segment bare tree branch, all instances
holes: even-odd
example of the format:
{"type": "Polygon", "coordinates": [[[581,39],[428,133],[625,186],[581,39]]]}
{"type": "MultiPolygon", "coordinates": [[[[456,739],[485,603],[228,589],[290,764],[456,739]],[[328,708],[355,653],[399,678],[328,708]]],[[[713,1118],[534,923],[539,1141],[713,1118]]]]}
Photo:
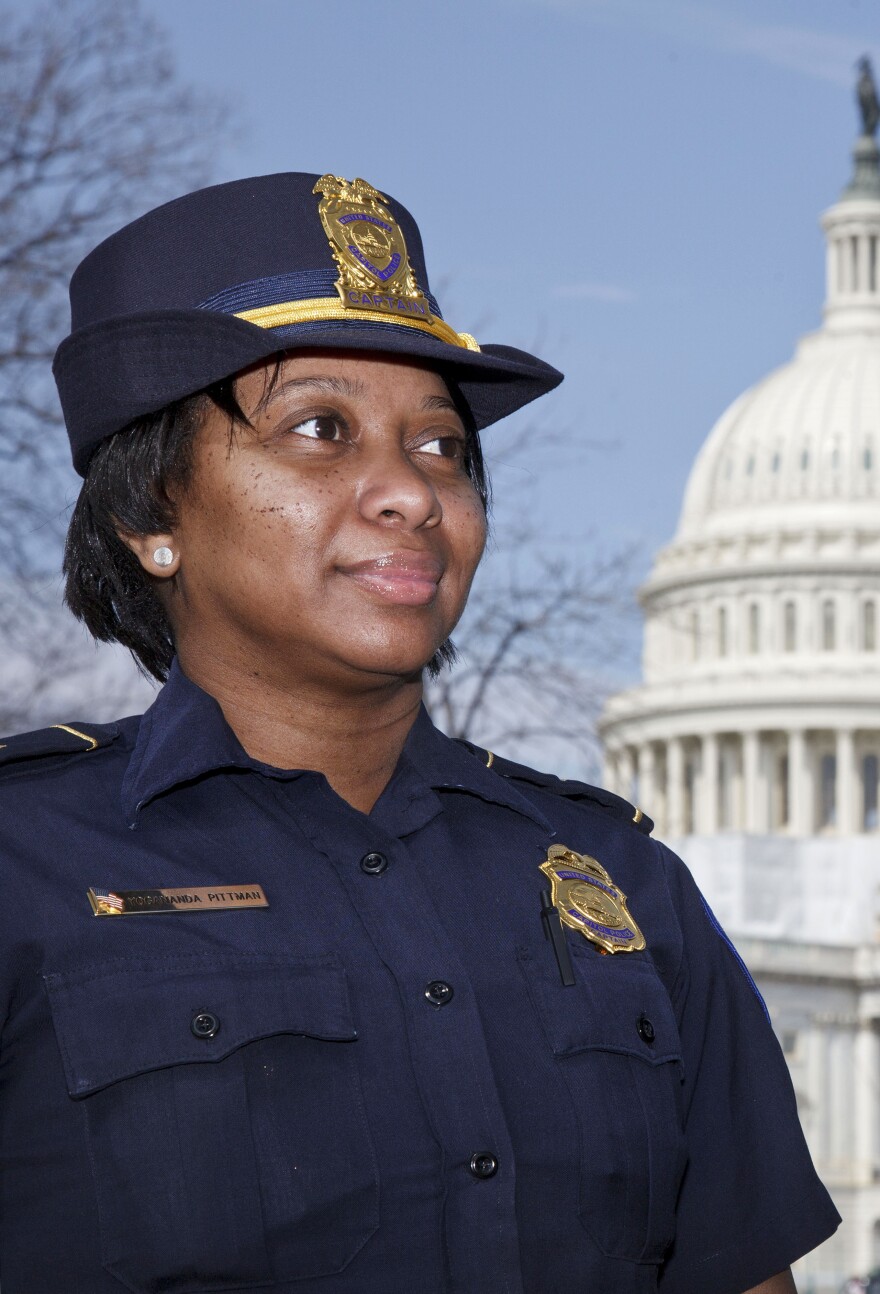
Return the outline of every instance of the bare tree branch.
{"type": "MultiPolygon", "coordinates": [[[[20,672],[0,690],[0,717],[3,727],[27,714],[56,675],[60,663],[36,648],[42,615],[54,615],[58,604],[58,582],[45,578],[60,565],[60,546],[75,485],[50,368],[51,356],[69,326],[67,283],[76,264],[103,237],[149,208],[209,180],[216,139],[230,128],[225,105],[180,83],[164,35],[144,14],[138,0],[53,0],[37,7],[0,3],[0,506],[4,519],[4,541],[0,548],[0,651],[6,661],[21,657],[24,607],[34,627],[29,685],[20,672]]],[[[55,635],[63,634],[64,621],[52,620],[55,635]]]]}
{"type": "Polygon", "coordinates": [[[436,721],[448,733],[511,756],[539,763],[538,752],[554,742],[565,743],[567,760],[593,772],[597,761],[596,721],[607,693],[619,684],[618,661],[636,610],[632,594],[635,548],[606,552],[591,535],[581,536],[572,555],[574,537],[567,533],[563,556],[553,534],[524,529],[519,520],[528,514],[536,437],[545,451],[551,445],[570,468],[571,448],[560,429],[537,433],[533,422],[521,426],[507,442],[501,459],[514,498],[506,498],[507,521],[499,530],[473,588],[467,610],[454,636],[459,660],[429,684],[427,701],[436,721]]]}

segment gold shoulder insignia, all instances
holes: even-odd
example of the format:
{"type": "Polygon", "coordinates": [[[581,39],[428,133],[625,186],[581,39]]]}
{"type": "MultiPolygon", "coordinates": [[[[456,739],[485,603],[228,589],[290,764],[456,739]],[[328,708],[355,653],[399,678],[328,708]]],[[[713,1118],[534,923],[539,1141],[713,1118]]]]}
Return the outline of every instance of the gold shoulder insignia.
{"type": "Polygon", "coordinates": [[[72,725],[57,723],[43,729],[7,737],[0,745],[0,767],[43,757],[88,753],[111,744],[119,734],[119,729],[114,725],[72,725]]]}

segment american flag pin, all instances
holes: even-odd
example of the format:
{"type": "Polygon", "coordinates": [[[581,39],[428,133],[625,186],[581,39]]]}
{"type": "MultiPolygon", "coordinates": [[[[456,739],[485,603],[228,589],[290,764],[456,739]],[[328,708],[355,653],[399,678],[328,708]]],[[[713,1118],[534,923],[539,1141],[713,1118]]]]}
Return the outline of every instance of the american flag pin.
{"type": "Polygon", "coordinates": [[[123,914],[125,910],[124,900],[116,893],[101,889],[90,888],[87,892],[94,915],[98,916],[123,914]]]}

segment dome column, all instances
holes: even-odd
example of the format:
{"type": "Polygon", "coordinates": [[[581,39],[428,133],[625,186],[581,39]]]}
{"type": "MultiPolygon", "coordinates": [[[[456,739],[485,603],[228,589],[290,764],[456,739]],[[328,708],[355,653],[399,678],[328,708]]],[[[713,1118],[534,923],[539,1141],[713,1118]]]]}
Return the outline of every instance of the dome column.
{"type": "Polygon", "coordinates": [[[849,729],[837,729],[836,736],[836,809],[837,830],[840,835],[851,835],[857,832],[856,793],[857,780],[856,775],[854,732],[849,729]]]}

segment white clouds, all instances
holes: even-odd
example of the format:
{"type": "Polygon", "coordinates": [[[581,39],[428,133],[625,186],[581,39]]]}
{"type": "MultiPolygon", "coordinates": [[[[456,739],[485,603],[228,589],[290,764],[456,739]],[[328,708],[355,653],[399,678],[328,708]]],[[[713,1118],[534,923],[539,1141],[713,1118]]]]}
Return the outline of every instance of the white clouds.
{"type": "Polygon", "coordinates": [[[742,54],[776,66],[785,67],[808,77],[850,87],[854,80],[853,66],[857,57],[865,51],[863,43],[855,38],[793,26],[753,24],[731,15],[701,15],[701,21],[695,21],[694,6],[686,4],[680,11],[689,26],[693,22],[693,40],[718,50],[742,54]]]}
{"type": "Polygon", "coordinates": [[[792,25],[756,23],[731,11],[722,12],[689,0],[579,0],[521,0],[527,5],[553,10],[592,23],[617,27],[638,24],[639,29],[679,40],[687,44],[740,55],[794,71],[811,78],[845,86],[853,85],[853,66],[858,55],[871,51],[865,41],[854,37],[792,25]]]}
{"type": "Polygon", "coordinates": [[[608,304],[627,304],[633,302],[636,298],[636,294],[628,288],[616,284],[608,283],[588,282],[577,282],[561,285],[554,289],[553,295],[558,298],[591,300],[608,304]]]}

